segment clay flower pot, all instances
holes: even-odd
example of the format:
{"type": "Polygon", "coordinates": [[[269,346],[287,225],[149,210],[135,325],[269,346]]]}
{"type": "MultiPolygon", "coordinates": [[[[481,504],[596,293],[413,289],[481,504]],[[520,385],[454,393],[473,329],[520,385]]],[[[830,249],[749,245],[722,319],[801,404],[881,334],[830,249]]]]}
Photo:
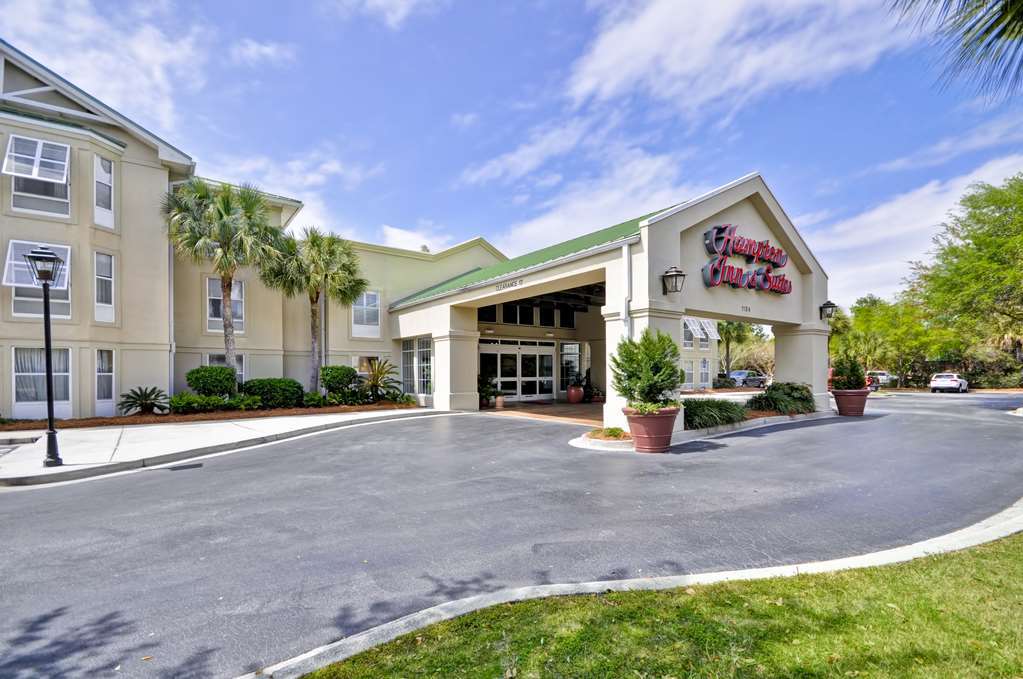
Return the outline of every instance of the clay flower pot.
{"type": "Polygon", "coordinates": [[[495,409],[503,409],[505,406],[505,398],[502,394],[495,397],[495,409]]]}
{"type": "Polygon", "coordinates": [[[633,439],[635,451],[641,453],[665,453],[669,448],[676,418],[680,410],[678,407],[661,408],[656,414],[644,415],[638,414],[636,410],[628,407],[622,409],[627,418],[631,435],[633,439]]]}
{"type": "Polygon", "coordinates": [[[572,404],[577,404],[582,402],[584,397],[584,389],[580,386],[569,386],[567,389],[567,401],[572,404]]]}
{"type": "Polygon", "coordinates": [[[831,391],[835,399],[839,415],[844,416],[862,416],[864,412],[866,401],[870,392],[869,389],[862,389],[844,390],[836,389],[831,391]]]}

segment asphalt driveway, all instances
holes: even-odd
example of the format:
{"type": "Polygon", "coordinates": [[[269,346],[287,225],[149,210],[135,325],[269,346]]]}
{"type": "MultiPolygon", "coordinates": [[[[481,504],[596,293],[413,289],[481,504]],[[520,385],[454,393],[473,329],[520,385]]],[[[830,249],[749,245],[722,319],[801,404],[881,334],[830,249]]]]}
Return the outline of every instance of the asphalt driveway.
{"type": "Polygon", "coordinates": [[[524,584],[635,577],[782,564],[852,555],[926,539],[969,525],[1003,509],[1023,495],[1023,421],[1003,412],[1023,404],[1021,395],[904,395],[870,402],[867,418],[811,421],[688,444],[662,456],[584,451],[566,445],[582,426],[485,415],[451,415],[361,426],[165,468],[59,487],[0,492],[0,677],[70,676],[233,677],[442,601],[524,584]]]}

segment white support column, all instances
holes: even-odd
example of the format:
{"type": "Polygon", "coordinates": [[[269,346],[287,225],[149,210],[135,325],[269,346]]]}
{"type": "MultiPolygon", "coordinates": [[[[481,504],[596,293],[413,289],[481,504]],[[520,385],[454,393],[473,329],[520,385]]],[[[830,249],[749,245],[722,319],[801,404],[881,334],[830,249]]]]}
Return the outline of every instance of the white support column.
{"type": "Polygon", "coordinates": [[[604,357],[606,372],[606,400],[603,407],[603,427],[619,427],[628,431],[627,421],[622,411],[626,404],[625,399],[616,392],[612,384],[613,375],[611,365],[611,357],[615,353],[620,340],[625,337],[625,325],[619,312],[604,312],[603,317],[605,322],[604,357]]]}
{"type": "Polygon", "coordinates": [[[773,326],[775,341],[775,370],[774,381],[779,382],[792,382],[808,384],[811,388],[818,410],[830,410],[830,401],[827,388],[828,368],[828,341],[829,331],[826,326],[817,323],[794,326],[773,326]]]}
{"type": "Polygon", "coordinates": [[[479,397],[476,378],[478,373],[478,347],[479,333],[474,331],[451,330],[444,334],[434,334],[433,339],[433,399],[434,407],[441,410],[462,410],[475,411],[479,409],[479,397]]]}

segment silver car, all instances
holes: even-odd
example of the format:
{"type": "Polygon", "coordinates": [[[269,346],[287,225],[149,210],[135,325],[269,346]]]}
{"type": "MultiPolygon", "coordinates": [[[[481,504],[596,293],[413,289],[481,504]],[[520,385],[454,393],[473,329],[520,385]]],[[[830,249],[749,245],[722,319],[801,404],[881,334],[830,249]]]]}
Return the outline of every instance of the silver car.
{"type": "Polygon", "coordinates": [[[940,373],[933,375],[930,381],[930,389],[931,393],[935,393],[939,391],[965,393],[969,390],[967,381],[958,374],[954,373],[940,373]]]}

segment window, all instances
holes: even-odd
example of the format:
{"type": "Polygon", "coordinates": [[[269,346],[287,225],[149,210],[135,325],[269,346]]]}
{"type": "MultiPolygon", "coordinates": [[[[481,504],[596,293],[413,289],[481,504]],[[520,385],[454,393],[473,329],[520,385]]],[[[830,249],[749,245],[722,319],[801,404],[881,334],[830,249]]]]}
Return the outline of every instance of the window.
{"type": "Polygon", "coordinates": [[[367,291],[358,297],[352,307],[353,318],[352,333],[353,337],[370,337],[375,338],[380,336],[380,321],[379,292],[367,291]]]}
{"type": "Polygon", "coordinates": [[[559,390],[565,391],[576,376],[582,374],[580,343],[561,343],[561,350],[560,373],[560,385],[559,390]]]}
{"type": "Polygon", "coordinates": [[[402,341],[402,390],[406,393],[416,393],[415,366],[415,356],[416,348],[414,339],[406,339],[402,341]]]}
{"type": "Polygon", "coordinates": [[[710,386],[710,360],[705,358],[700,360],[700,371],[699,380],[701,388],[705,388],[710,386]]]}
{"type": "Polygon", "coordinates": [[[70,215],[69,184],[56,184],[40,180],[28,179],[21,177],[13,177],[12,208],[18,210],[66,217],[70,215]]]}
{"type": "Polygon", "coordinates": [[[114,354],[113,350],[99,349],[96,354],[96,401],[113,401],[114,397],[114,354]]]}
{"type": "Polygon", "coordinates": [[[542,327],[555,327],[555,309],[553,304],[547,303],[541,303],[539,309],[539,325],[542,327]]]}
{"type": "Polygon", "coordinates": [[[362,375],[367,375],[375,364],[380,360],[377,356],[358,356],[353,358],[353,367],[355,367],[358,373],[362,375]]]}
{"type": "MultiPolygon", "coordinates": [[[[207,281],[207,331],[223,331],[223,319],[221,279],[210,277],[207,281]]],[[[245,333],[244,294],[245,287],[244,281],[234,280],[232,286],[231,299],[232,311],[235,333],[245,333]]]]}
{"type": "Polygon", "coordinates": [[[106,253],[95,252],[95,320],[102,322],[114,322],[114,256],[106,253]]]}
{"type": "Polygon", "coordinates": [[[683,361],[684,380],[682,387],[685,390],[692,390],[694,387],[694,362],[692,359],[683,361]]]}
{"type": "Polygon", "coordinates": [[[490,323],[497,323],[497,306],[495,305],[479,307],[477,316],[479,322],[490,323]]]}
{"type": "Polygon", "coordinates": [[[113,161],[96,155],[94,159],[94,221],[98,225],[110,228],[114,228],[114,210],[113,203],[114,199],[113,170],[113,161]]]}
{"type": "Polygon", "coordinates": [[[687,324],[683,323],[683,349],[690,349],[694,348],[694,337],[692,332],[687,324]]]}
{"type": "Polygon", "coordinates": [[[418,338],[417,342],[418,364],[418,393],[423,394],[432,394],[432,373],[431,369],[432,359],[432,338],[428,336],[418,338]]]}
{"type": "Polygon", "coordinates": [[[68,170],[70,155],[70,147],[64,144],[15,135],[10,135],[2,173],[20,178],[65,186],[68,182],[68,170]]]}
{"type": "Polygon", "coordinates": [[[575,309],[566,305],[561,305],[559,311],[559,327],[567,329],[575,329],[575,309]]]}
{"type": "MultiPolygon", "coordinates": [[[[12,310],[14,315],[21,316],[43,316],[44,312],[43,303],[43,290],[38,287],[14,287],[12,298],[12,310]]],[[[71,312],[70,289],[56,290],[51,288],[50,295],[50,302],[51,318],[60,319],[71,319],[71,312]]]]}
{"type": "Polygon", "coordinates": [[[71,318],[70,285],[71,251],[68,246],[48,243],[11,240],[8,247],[2,284],[13,287],[12,313],[19,316],[43,316],[42,288],[36,285],[29,266],[23,255],[40,246],[48,247],[62,259],[65,263],[57,279],[51,286],[51,317],[67,319],[71,318]]]}
{"type": "Polygon", "coordinates": [[[710,339],[706,336],[701,336],[699,340],[699,346],[700,350],[708,350],[710,346],[710,339]]]}
{"type": "MultiPolygon", "coordinates": [[[[239,384],[245,381],[245,358],[243,354],[236,353],[235,360],[235,369],[239,384]]],[[[212,366],[227,366],[226,354],[207,354],[207,365],[212,366]]]]}
{"type": "MultiPolygon", "coordinates": [[[[33,403],[46,402],[46,377],[45,350],[41,348],[14,348],[15,403],[33,403]]],[[[52,351],[52,361],[54,396],[54,401],[70,402],[70,350],[66,348],[57,348],[52,351]]]]}
{"type": "Polygon", "coordinates": [[[710,340],[714,340],[716,341],[721,339],[717,328],[717,322],[711,320],[701,319],[700,322],[705,334],[710,340]]]}

